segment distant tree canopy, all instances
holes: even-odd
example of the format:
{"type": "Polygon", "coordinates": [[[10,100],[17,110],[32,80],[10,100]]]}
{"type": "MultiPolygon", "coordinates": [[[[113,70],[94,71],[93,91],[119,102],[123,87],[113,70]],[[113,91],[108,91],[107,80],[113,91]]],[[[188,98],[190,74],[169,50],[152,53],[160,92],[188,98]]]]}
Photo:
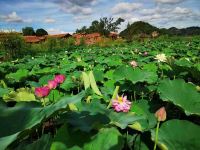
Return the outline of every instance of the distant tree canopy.
{"type": "Polygon", "coordinates": [[[76,33],[92,33],[97,32],[101,34],[101,35],[108,36],[110,32],[116,32],[119,27],[118,27],[123,21],[124,23],[124,19],[120,18],[118,18],[118,19],[114,21],[114,18],[110,17],[111,18],[104,17],[102,18],[100,18],[99,22],[98,20],[94,20],[88,28],[85,26],[84,26],[80,29],[78,29],[77,28],[76,33]]]}
{"type": "Polygon", "coordinates": [[[41,28],[39,29],[37,29],[36,32],[36,36],[41,36],[48,35],[48,32],[45,30],[41,28]]]}
{"type": "Polygon", "coordinates": [[[22,28],[23,37],[24,36],[30,36],[35,35],[35,32],[33,28],[31,27],[24,27],[26,28],[22,28]]]}

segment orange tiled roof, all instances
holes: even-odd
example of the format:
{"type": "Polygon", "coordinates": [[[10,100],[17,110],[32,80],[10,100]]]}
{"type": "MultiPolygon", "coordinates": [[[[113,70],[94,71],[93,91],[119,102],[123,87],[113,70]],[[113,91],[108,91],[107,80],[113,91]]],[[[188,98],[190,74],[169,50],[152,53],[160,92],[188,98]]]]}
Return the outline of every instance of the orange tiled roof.
{"type": "Polygon", "coordinates": [[[85,36],[87,34],[80,33],[76,33],[72,35],[73,37],[79,39],[85,36]]]}
{"type": "Polygon", "coordinates": [[[31,36],[24,36],[24,38],[25,42],[30,43],[37,43],[43,40],[45,40],[45,37],[41,36],[43,37],[31,36]]]}
{"type": "Polygon", "coordinates": [[[49,35],[47,37],[62,38],[64,38],[66,36],[71,36],[71,34],[67,33],[63,34],[59,34],[49,35]]]}
{"type": "Polygon", "coordinates": [[[102,36],[98,33],[92,33],[90,34],[86,34],[86,38],[92,38],[98,37],[102,36]]]}

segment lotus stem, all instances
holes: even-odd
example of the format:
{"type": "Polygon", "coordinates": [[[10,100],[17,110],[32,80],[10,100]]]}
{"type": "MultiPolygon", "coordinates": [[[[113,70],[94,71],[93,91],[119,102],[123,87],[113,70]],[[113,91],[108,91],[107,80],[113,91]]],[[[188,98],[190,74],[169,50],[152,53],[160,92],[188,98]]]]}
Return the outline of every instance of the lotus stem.
{"type": "Polygon", "coordinates": [[[157,123],[156,131],[155,140],[154,149],[152,150],[156,150],[158,138],[158,134],[160,122],[159,120],[157,123]]]}

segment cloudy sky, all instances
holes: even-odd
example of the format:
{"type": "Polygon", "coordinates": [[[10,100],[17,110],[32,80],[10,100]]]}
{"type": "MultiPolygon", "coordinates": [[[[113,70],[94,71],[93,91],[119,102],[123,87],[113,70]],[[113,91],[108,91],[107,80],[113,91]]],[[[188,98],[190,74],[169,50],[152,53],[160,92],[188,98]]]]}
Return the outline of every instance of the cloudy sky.
{"type": "Polygon", "coordinates": [[[17,31],[21,31],[22,28],[26,26],[30,26],[35,29],[39,28],[43,28],[47,30],[51,34],[57,33],[68,32],[73,32],[84,25],[88,26],[93,20],[98,19],[102,17],[113,17],[115,18],[120,17],[126,20],[121,26],[122,30],[126,26],[129,21],[130,23],[141,20],[148,22],[158,27],[164,27],[168,28],[174,26],[180,28],[191,26],[200,26],[200,0],[0,0],[0,30],[14,29],[17,31]]]}

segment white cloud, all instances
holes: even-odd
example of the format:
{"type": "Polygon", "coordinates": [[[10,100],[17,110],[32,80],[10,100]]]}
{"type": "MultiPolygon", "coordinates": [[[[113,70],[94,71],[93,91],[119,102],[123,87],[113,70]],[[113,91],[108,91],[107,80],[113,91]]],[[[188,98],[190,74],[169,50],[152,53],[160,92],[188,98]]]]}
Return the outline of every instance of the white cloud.
{"type": "Polygon", "coordinates": [[[2,15],[3,20],[5,20],[7,22],[23,22],[23,19],[19,16],[18,16],[16,12],[13,12],[7,15],[3,16],[2,15]]]}
{"type": "Polygon", "coordinates": [[[8,33],[12,32],[16,32],[16,30],[14,29],[0,29],[0,32],[4,32],[8,33]]]}
{"type": "Polygon", "coordinates": [[[89,15],[78,15],[80,16],[76,16],[72,19],[76,22],[81,22],[87,20],[91,18],[89,15]]]}
{"type": "Polygon", "coordinates": [[[84,15],[88,15],[92,14],[92,9],[91,8],[87,8],[78,6],[62,6],[61,8],[64,12],[69,13],[75,15],[80,15],[78,14],[84,15]]]}
{"type": "Polygon", "coordinates": [[[140,8],[141,8],[142,4],[140,3],[134,3],[123,2],[116,4],[112,9],[112,13],[115,14],[123,13],[132,12],[140,8]]]}
{"type": "Polygon", "coordinates": [[[185,26],[189,25],[185,23],[190,22],[194,22],[192,23],[197,24],[198,21],[200,23],[198,18],[200,18],[200,12],[198,11],[193,10],[189,8],[183,7],[179,7],[173,6],[171,7],[158,5],[154,8],[141,8],[136,10],[138,11],[134,11],[130,10],[125,12],[123,11],[114,15],[115,18],[120,17],[126,20],[126,24],[127,22],[132,23],[138,21],[143,21],[148,22],[159,27],[161,26],[165,26],[169,27],[172,26],[176,26],[176,25],[180,26],[180,24],[184,24],[184,26],[185,26]]]}
{"type": "Polygon", "coordinates": [[[66,33],[66,32],[57,28],[51,28],[47,29],[47,32],[50,34],[59,34],[66,33]]]}
{"type": "Polygon", "coordinates": [[[188,14],[192,12],[190,9],[186,8],[176,7],[173,11],[173,13],[178,14],[188,14]]]}
{"type": "Polygon", "coordinates": [[[51,18],[45,18],[44,23],[55,23],[57,21],[55,19],[51,18]]]}
{"type": "Polygon", "coordinates": [[[180,3],[186,0],[154,0],[158,3],[169,4],[173,4],[180,3]]]}
{"type": "Polygon", "coordinates": [[[33,19],[24,19],[23,22],[28,23],[32,23],[33,21],[33,19]]]}

